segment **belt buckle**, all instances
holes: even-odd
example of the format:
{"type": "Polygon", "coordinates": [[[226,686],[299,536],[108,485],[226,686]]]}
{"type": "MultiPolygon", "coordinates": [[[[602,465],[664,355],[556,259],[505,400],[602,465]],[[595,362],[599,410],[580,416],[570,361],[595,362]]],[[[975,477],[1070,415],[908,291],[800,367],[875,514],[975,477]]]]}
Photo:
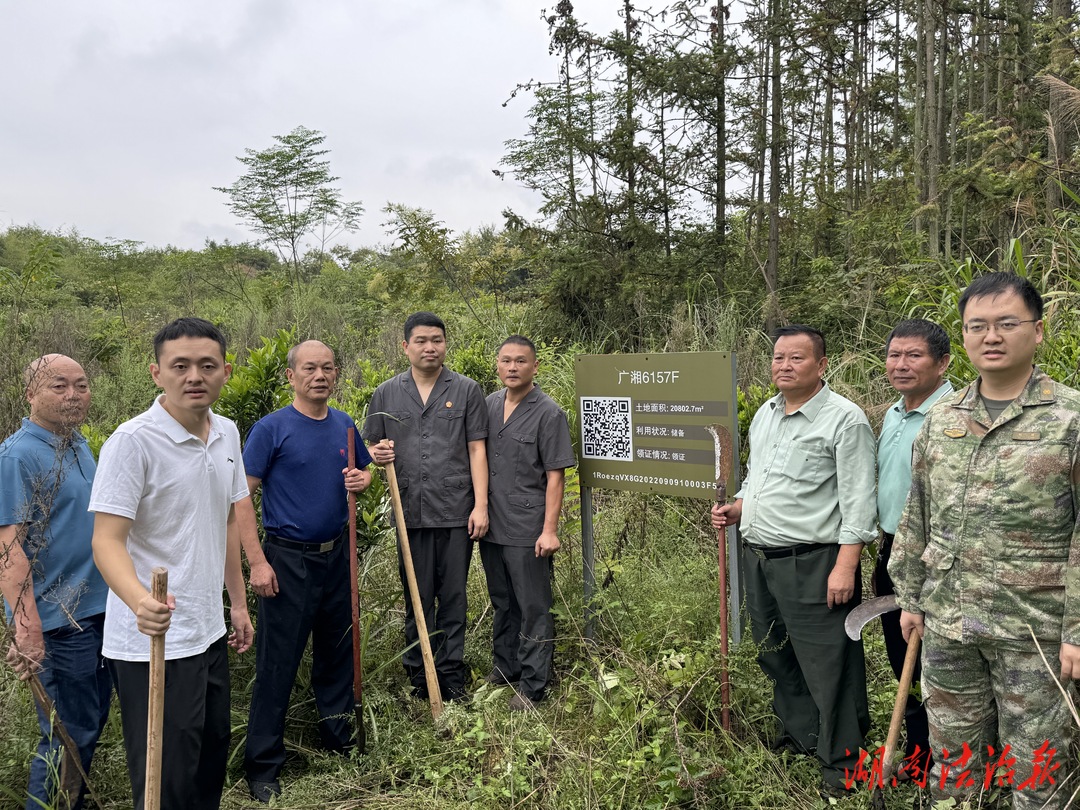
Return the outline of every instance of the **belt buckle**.
{"type": "Polygon", "coordinates": [[[332,550],[336,543],[336,539],[322,543],[318,547],[318,553],[326,553],[332,550]]]}

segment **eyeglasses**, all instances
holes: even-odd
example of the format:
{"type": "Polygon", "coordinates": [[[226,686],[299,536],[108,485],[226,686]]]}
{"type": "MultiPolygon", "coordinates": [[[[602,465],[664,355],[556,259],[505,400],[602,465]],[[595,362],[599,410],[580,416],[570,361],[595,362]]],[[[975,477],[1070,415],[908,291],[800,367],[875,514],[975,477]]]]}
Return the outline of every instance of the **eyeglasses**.
{"type": "Polygon", "coordinates": [[[967,334],[976,336],[986,334],[992,327],[998,334],[1008,334],[1016,331],[1023,324],[1036,322],[1040,319],[1018,320],[1020,319],[1003,319],[992,324],[982,321],[974,321],[967,324],[963,325],[963,329],[967,334]]]}

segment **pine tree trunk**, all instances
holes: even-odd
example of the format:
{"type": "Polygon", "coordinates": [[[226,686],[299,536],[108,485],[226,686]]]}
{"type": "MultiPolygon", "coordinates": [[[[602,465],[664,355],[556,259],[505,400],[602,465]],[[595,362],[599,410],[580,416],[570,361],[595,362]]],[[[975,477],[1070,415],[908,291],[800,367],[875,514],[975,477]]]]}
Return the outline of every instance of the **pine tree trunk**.
{"type": "Polygon", "coordinates": [[[769,218],[767,259],[765,272],[766,292],[767,296],[765,318],[766,331],[770,333],[778,326],[778,287],[781,163],[783,157],[782,140],[781,51],[781,21],[785,19],[781,0],[770,0],[770,70],[769,77],[771,88],[769,160],[770,173],[768,214],[769,218]]]}
{"type": "Polygon", "coordinates": [[[726,87],[727,59],[725,51],[725,38],[726,8],[721,2],[714,8],[713,59],[715,98],[715,142],[714,165],[715,174],[714,227],[715,241],[719,266],[717,272],[717,289],[722,289],[725,283],[726,269],[725,243],[726,239],[726,175],[727,171],[726,152],[726,87]]]}

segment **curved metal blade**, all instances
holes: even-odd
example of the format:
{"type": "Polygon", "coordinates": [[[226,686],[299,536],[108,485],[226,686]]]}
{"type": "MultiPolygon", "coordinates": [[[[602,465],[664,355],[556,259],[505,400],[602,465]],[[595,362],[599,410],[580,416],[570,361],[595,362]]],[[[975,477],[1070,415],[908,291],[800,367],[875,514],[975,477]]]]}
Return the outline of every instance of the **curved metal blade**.
{"type": "Polygon", "coordinates": [[[715,475],[717,503],[726,502],[727,496],[726,488],[731,473],[733,462],[733,440],[730,432],[725,425],[717,423],[703,427],[714,439],[715,459],[715,475]]]}
{"type": "Polygon", "coordinates": [[[861,633],[866,624],[884,614],[899,609],[895,595],[889,595],[872,599],[862,603],[850,611],[845,620],[844,626],[847,636],[853,640],[857,640],[861,637],[861,633]]]}

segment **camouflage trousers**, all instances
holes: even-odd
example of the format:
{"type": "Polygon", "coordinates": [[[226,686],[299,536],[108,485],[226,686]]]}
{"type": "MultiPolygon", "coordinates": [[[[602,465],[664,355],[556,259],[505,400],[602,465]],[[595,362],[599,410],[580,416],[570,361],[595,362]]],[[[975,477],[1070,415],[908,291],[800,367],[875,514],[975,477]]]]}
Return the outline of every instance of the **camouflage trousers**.
{"type": "MultiPolygon", "coordinates": [[[[977,797],[982,791],[1011,785],[1013,809],[1065,808],[1078,784],[1073,748],[1077,730],[1057,683],[1059,645],[1044,642],[1042,651],[1054,672],[1050,673],[1033,641],[1026,648],[1019,642],[1001,643],[987,639],[961,643],[928,631],[924,634],[922,683],[935,764],[928,783],[935,800],[954,797],[959,804],[964,797],[977,797]]],[[[1070,685],[1067,689],[1075,699],[1075,689],[1070,685]]]]}

